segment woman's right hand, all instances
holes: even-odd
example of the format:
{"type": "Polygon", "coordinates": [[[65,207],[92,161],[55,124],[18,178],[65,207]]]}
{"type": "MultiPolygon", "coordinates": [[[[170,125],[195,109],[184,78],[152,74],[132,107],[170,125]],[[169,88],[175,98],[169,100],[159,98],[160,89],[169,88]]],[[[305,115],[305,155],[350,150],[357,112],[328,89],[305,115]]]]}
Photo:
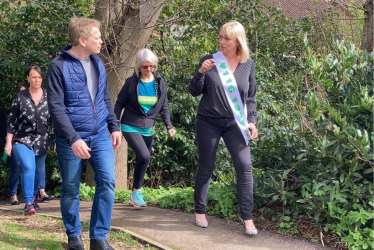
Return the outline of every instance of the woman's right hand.
{"type": "Polygon", "coordinates": [[[176,130],[172,128],[168,130],[168,132],[169,136],[173,137],[176,133],[176,130]]]}
{"type": "Polygon", "coordinates": [[[11,156],[12,146],[11,142],[7,142],[4,149],[5,153],[10,157],[11,156]]]}
{"type": "Polygon", "coordinates": [[[201,66],[199,70],[200,73],[204,73],[212,68],[216,65],[215,62],[215,60],[213,59],[208,59],[204,61],[201,66]]]}

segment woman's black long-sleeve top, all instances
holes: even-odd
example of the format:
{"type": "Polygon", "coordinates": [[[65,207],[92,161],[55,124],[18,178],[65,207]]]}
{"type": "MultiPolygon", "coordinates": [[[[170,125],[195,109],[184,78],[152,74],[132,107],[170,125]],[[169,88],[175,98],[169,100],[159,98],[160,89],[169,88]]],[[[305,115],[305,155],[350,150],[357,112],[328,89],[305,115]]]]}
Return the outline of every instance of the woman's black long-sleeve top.
{"type": "Polygon", "coordinates": [[[155,119],[159,113],[160,114],[165,125],[168,130],[172,128],[168,106],[167,90],[166,85],[164,79],[156,75],[155,74],[155,79],[157,86],[157,92],[158,100],[155,106],[146,114],[140,105],[138,101],[139,89],[139,83],[140,79],[137,75],[133,75],[127,79],[121,90],[118,95],[114,110],[117,118],[122,124],[133,126],[141,128],[149,128],[154,126],[155,119]],[[120,120],[121,113],[124,108],[123,114],[120,120]]]}
{"type": "MultiPolygon", "coordinates": [[[[216,67],[214,67],[205,73],[201,73],[198,71],[205,60],[214,58],[212,55],[207,55],[202,58],[198,66],[195,74],[190,83],[189,88],[190,93],[194,96],[203,95],[200,101],[198,109],[198,115],[208,116],[209,117],[234,118],[233,114],[222,85],[220,77],[216,67]]],[[[255,66],[253,60],[249,58],[245,63],[239,63],[233,74],[237,83],[238,88],[243,104],[247,106],[247,121],[250,123],[256,123],[258,114],[256,108],[257,108],[256,95],[257,90],[255,78],[255,66]]]]}

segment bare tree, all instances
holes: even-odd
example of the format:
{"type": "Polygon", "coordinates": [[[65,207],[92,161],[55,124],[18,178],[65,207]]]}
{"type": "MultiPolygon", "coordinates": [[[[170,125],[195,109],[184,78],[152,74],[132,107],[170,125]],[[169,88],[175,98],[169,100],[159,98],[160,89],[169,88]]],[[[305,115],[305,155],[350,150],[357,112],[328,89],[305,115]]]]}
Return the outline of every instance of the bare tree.
{"type": "MultiPolygon", "coordinates": [[[[113,101],[114,103],[120,90],[126,79],[134,73],[134,61],[136,52],[140,49],[144,47],[151,35],[156,22],[165,3],[165,0],[97,0],[95,3],[95,18],[102,22],[102,35],[105,41],[102,57],[106,65],[107,73],[107,79],[113,101]]],[[[116,162],[115,168],[116,176],[116,188],[121,189],[127,189],[127,143],[123,139],[122,146],[115,152],[116,162]]],[[[92,169],[87,167],[86,177],[93,176],[92,169]]],[[[85,180],[94,180],[90,177],[85,180]]]]}
{"type": "Polygon", "coordinates": [[[363,30],[363,37],[361,45],[361,49],[366,50],[370,52],[374,51],[374,7],[373,0],[366,0],[366,2],[363,7],[364,7],[365,11],[365,20],[363,30]]]}

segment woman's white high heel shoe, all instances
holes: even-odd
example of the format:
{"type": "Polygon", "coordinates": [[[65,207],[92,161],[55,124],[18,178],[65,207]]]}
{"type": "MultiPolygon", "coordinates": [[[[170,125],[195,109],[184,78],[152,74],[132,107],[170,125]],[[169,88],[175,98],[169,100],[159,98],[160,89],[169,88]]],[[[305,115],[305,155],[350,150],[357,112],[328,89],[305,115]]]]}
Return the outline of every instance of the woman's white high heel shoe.
{"type": "Polygon", "coordinates": [[[240,220],[242,221],[245,231],[245,233],[249,235],[257,235],[258,231],[256,228],[252,229],[247,229],[245,223],[243,219],[240,220]]]}
{"type": "Polygon", "coordinates": [[[202,228],[207,228],[208,226],[208,222],[201,222],[195,221],[195,225],[202,228]]]}

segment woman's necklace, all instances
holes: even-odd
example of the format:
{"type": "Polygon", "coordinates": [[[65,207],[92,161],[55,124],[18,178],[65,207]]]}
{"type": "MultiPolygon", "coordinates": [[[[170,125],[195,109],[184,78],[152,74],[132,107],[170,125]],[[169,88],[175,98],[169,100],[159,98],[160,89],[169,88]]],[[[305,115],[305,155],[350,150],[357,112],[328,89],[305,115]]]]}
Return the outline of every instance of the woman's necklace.
{"type": "Polygon", "coordinates": [[[42,93],[32,93],[30,92],[32,99],[35,104],[36,105],[38,105],[39,104],[41,100],[43,95],[43,91],[40,92],[42,93]]]}
{"type": "Polygon", "coordinates": [[[152,77],[150,80],[145,81],[143,77],[143,80],[141,77],[140,81],[144,84],[151,83],[154,81],[155,92],[155,96],[158,97],[158,85],[156,80],[152,77]]]}

